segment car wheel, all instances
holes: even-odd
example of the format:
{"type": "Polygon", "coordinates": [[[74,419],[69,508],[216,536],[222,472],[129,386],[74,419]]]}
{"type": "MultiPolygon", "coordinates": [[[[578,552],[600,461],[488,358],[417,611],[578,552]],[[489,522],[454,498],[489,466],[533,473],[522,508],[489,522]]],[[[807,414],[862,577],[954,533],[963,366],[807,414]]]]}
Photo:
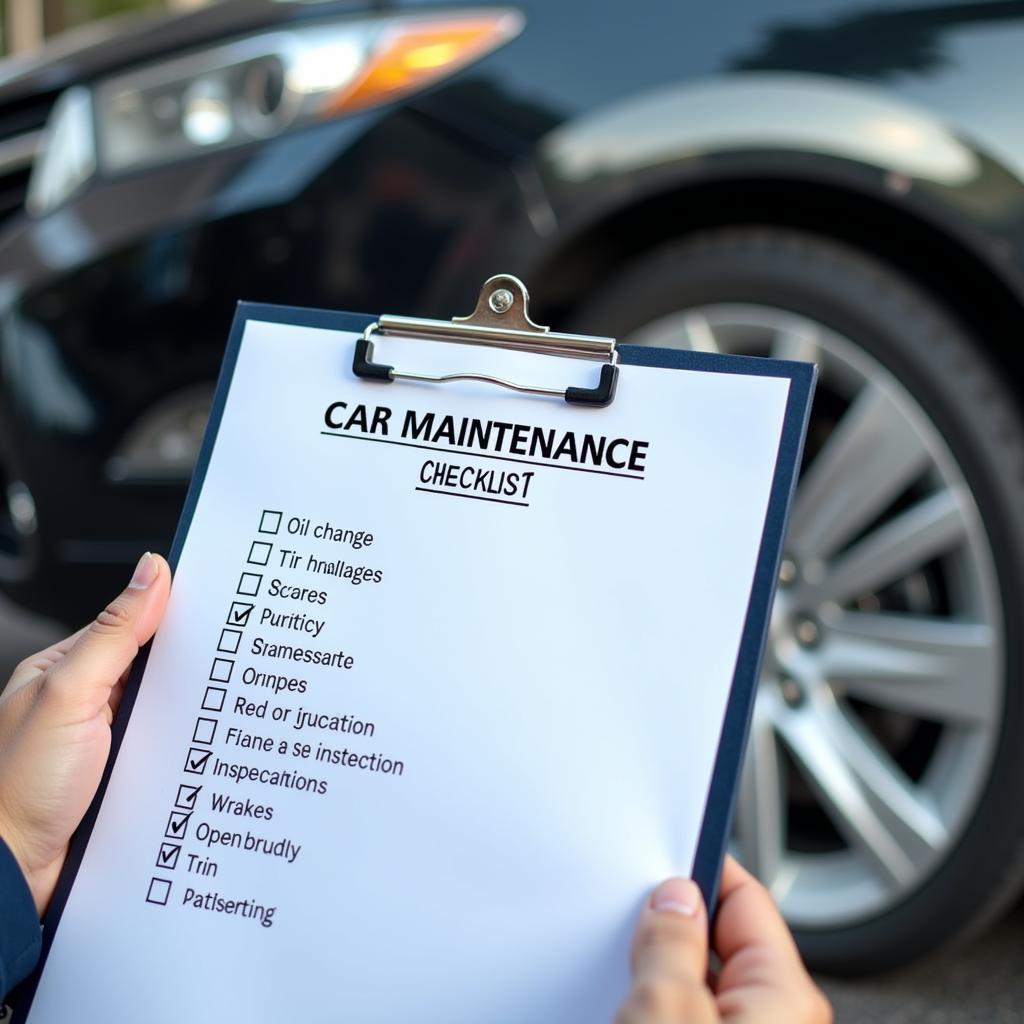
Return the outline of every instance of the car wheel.
{"type": "Polygon", "coordinates": [[[1017,411],[976,340],[933,299],[886,264],[832,241],[787,229],[750,227],[702,233],[648,254],[594,289],[600,297],[578,312],[571,329],[614,334],[623,342],[815,361],[821,368],[804,463],[792,516],[735,817],[735,850],[772,890],[812,967],[857,975],[895,967],[982,926],[1018,893],[1024,867],[1024,700],[1018,680],[1022,650],[1021,583],[1024,578],[1024,436],[1017,411]]]}

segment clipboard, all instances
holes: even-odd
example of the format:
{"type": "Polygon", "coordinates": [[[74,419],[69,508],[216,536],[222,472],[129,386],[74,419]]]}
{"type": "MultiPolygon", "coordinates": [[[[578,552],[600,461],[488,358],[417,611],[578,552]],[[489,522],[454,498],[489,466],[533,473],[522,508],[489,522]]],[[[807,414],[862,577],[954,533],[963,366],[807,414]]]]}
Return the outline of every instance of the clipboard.
{"type": "MultiPolygon", "coordinates": [[[[534,324],[529,318],[527,289],[516,277],[502,274],[486,281],[473,314],[446,322],[388,315],[373,316],[241,303],[233,325],[211,411],[209,425],[169,557],[172,568],[178,569],[210,469],[214,448],[222,426],[247,324],[254,322],[358,334],[349,364],[353,377],[384,393],[412,384],[441,386],[469,381],[580,408],[580,415],[596,415],[616,402],[622,367],[632,366],[689,372],[783,379],[788,386],[758,550],[715,753],[690,874],[700,886],[709,907],[714,907],[721,864],[727,848],[733,806],[769,623],[788,514],[798,473],[817,369],[811,364],[622,345],[613,338],[560,334],[534,324]],[[548,355],[600,364],[593,386],[519,380],[470,370],[429,373],[377,361],[375,343],[390,337],[414,339],[417,345],[439,342],[512,350],[532,355],[548,355]]],[[[75,837],[44,923],[43,953],[37,971],[12,997],[16,1021],[42,1019],[33,1015],[33,1003],[120,756],[152,652],[152,643],[141,652],[133,667],[114,726],[110,758],[98,794],[75,837]]],[[[608,524],[607,544],[616,543],[616,527],[608,524]]],[[[603,551],[595,549],[593,557],[600,561],[603,551]]]]}

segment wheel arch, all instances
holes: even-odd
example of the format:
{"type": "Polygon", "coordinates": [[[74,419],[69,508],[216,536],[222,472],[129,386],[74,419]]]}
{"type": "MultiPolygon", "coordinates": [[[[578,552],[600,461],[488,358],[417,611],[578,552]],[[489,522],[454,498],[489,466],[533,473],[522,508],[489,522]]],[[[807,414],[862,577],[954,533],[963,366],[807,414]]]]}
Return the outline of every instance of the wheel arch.
{"type": "Polygon", "coordinates": [[[760,225],[802,230],[848,244],[891,265],[935,297],[983,343],[993,361],[1008,372],[1019,395],[1024,400],[1024,384],[1016,379],[1024,365],[1018,339],[1024,334],[1024,289],[1001,273],[977,249],[948,228],[903,205],[842,184],[785,174],[756,174],[727,176],[682,184],[609,212],[550,252],[531,278],[538,285],[533,306],[549,323],[563,322],[585,295],[638,256],[668,242],[703,231],[742,225],[760,225]]]}
{"type": "Polygon", "coordinates": [[[1018,338],[1024,331],[1024,242],[1015,223],[1024,207],[1024,162],[1011,150],[997,157],[972,138],[967,129],[896,92],[833,76],[786,72],[743,72],[671,84],[623,99],[563,123],[539,142],[532,167],[519,176],[521,199],[531,225],[505,252],[533,285],[535,307],[556,324],[603,281],[641,253],[697,231],[750,223],[801,229],[843,242],[887,262],[930,292],[987,345],[996,363],[1015,372],[1023,367],[1018,338]]]}

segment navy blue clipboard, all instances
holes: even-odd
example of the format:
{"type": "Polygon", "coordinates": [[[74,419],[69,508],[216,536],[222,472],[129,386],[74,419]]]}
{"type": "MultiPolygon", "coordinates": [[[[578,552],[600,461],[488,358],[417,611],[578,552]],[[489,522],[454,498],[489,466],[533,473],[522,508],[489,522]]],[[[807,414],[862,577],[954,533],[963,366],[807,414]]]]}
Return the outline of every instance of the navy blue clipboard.
{"type": "MultiPolygon", "coordinates": [[[[813,364],[629,345],[617,346],[618,363],[704,373],[724,373],[789,379],[790,384],[773,481],[749,601],[692,872],[710,907],[714,907],[762,660],[790,508],[800,466],[817,371],[813,364]]],[[[380,320],[371,315],[241,302],[236,310],[201,449],[168,558],[172,570],[176,569],[198,503],[227,401],[247,321],[262,321],[361,334],[380,320]]],[[[43,943],[39,963],[30,977],[12,993],[8,1001],[19,1022],[27,1016],[53,940],[87,846],[130,719],[149,653],[147,644],[133,665],[112,731],[111,752],[97,795],[73,838],[69,853],[43,924],[43,943]]]]}

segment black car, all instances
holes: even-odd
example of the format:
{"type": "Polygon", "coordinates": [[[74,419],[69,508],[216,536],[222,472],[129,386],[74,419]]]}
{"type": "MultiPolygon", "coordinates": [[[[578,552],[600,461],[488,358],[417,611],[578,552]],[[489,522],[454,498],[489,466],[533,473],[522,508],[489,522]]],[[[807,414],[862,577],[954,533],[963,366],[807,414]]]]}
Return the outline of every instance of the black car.
{"type": "Polygon", "coordinates": [[[1024,629],[1024,441],[1020,344],[1024,328],[1024,2],[902,4],[885,0],[744,0],[711,8],[654,0],[623,4],[543,0],[506,5],[258,1],[134,23],[11,67],[0,86],[0,394],[0,582],[22,605],[75,621],[90,616],[141,549],[167,548],[195,454],[236,300],[446,317],[470,309],[483,278],[500,271],[523,277],[538,321],[644,343],[813,360],[822,370],[737,814],[736,849],[774,891],[813,966],[848,973],[890,968],[984,925],[1016,896],[1024,879],[1024,629]]]}

